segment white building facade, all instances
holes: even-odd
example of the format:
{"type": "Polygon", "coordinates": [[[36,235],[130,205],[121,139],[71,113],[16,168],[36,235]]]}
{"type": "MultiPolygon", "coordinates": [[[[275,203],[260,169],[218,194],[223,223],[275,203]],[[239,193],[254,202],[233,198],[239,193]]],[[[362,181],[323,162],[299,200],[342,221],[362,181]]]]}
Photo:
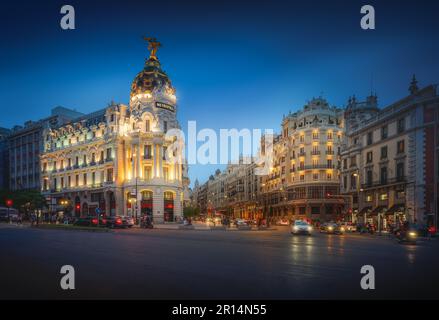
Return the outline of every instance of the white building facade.
{"type": "Polygon", "coordinates": [[[51,211],[64,210],[76,216],[93,215],[99,212],[108,216],[125,215],[136,217],[149,214],[158,223],[175,221],[183,217],[183,203],[188,200],[188,186],[187,167],[180,153],[175,150],[175,136],[166,133],[175,128],[179,129],[175,91],[168,76],[162,69],[156,54],[157,42],[150,41],[151,55],[146,61],[144,68],[135,78],[132,84],[129,105],[111,103],[107,108],[74,120],[67,124],[55,129],[47,128],[44,133],[44,151],[41,156],[42,176],[41,180],[42,192],[50,199],[51,211]]]}

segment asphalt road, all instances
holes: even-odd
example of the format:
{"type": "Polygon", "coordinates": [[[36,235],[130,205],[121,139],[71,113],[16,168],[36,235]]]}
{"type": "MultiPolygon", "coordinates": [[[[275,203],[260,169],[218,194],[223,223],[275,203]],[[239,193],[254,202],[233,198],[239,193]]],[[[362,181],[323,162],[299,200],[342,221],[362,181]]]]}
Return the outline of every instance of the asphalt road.
{"type": "Polygon", "coordinates": [[[357,235],[338,236],[317,234],[311,237],[290,235],[285,227],[274,231],[233,231],[143,230],[118,230],[113,233],[96,233],[75,231],[41,230],[0,226],[0,299],[14,299],[18,298],[45,299],[59,298],[88,299],[116,298],[121,299],[326,299],[439,298],[439,240],[421,242],[415,246],[398,244],[390,239],[357,235]],[[60,286],[60,268],[64,265],[71,265],[75,267],[76,289],[64,291],[60,286]],[[362,290],[360,286],[361,277],[360,270],[363,265],[371,265],[375,268],[376,290],[362,290]]]}

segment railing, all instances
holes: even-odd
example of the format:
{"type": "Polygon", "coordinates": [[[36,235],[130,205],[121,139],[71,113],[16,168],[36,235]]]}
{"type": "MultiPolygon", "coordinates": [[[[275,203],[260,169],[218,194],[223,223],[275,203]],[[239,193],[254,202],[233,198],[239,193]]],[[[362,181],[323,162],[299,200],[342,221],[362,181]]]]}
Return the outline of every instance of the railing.
{"type": "Polygon", "coordinates": [[[329,155],[334,155],[335,152],[333,151],[326,151],[326,154],[329,155]]]}
{"type": "Polygon", "coordinates": [[[322,153],[319,151],[313,151],[312,150],[311,155],[319,155],[322,153]]]}
{"type": "Polygon", "coordinates": [[[395,177],[395,178],[377,181],[361,184],[361,187],[364,189],[377,187],[382,186],[391,185],[401,183],[406,183],[407,181],[407,177],[405,176],[401,176],[403,177],[395,177]]]}

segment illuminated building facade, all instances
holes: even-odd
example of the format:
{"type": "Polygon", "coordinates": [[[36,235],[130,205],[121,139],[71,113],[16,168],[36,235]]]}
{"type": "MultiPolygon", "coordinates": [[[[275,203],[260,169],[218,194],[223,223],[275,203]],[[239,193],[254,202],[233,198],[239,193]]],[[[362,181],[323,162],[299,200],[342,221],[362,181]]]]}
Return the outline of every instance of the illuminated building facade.
{"type": "Polygon", "coordinates": [[[353,197],[353,220],[372,223],[382,230],[406,220],[424,225],[437,225],[439,161],[439,100],[436,85],[430,85],[420,89],[414,77],[409,87],[409,95],[382,109],[377,108],[376,97],[369,97],[366,102],[357,102],[356,99],[351,99],[346,109],[346,143],[342,148],[342,158],[341,179],[342,193],[353,197]]]}
{"type": "Polygon", "coordinates": [[[47,128],[44,133],[44,151],[41,156],[42,192],[51,200],[51,210],[71,210],[75,216],[95,215],[97,211],[108,215],[126,215],[136,217],[143,215],[151,215],[155,222],[172,222],[183,216],[183,202],[188,199],[188,186],[187,167],[173,147],[174,137],[166,134],[169,130],[180,127],[176,117],[177,110],[175,91],[167,74],[163,71],[155,52],[160,44],[153,39],[148,39],[151,52],[150,57],[146,60],[144,68],[135,78],[132,84],[129,105],[112,103],[106,108],[79,118],[55,129],[47,128]]]}
{"type": "Polygon", "coordinates": [[[273,149],[273,166],[269,175],[264,176],[262,185],[263,203],[265,215],[271,217],[297,219],[305,218],[323,221],[335,219],[340,215],[344,206],[344,200],[340,198],[339,169],[338,171],[340,147],[344,138],[344,122],[343,109],[331,106],[322,98],[314,98],[302,110],[288,115],[282,120],[282,133],[274,138],[273,149]]]}

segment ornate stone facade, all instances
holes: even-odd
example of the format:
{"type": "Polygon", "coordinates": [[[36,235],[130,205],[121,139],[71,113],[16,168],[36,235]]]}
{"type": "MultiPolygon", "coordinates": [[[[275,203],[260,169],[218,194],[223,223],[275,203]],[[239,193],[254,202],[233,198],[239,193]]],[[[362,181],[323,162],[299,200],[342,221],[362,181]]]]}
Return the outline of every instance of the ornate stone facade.
{"type": "Polygon", "coordinates": [[[176,115],[177,111],[175,91],[167,75],[161,68],[160,62],[155,55],[146,60],[144,69],[137,75],[132,84],[129,105],[112,103],[106,108],[80,118],[55,129],[47,128],[44,132],[44,150],[41,156],[42,174],[42,191],[51,201],[51,211],[61,210],[70,211],[76,216],[94,214],[101,212],[107,215],[125,215],[139,217],[145,214],[152,215],[155,222],[170,222],[182,217],[184,201],[188,199],[188,186],[187,167],[179,155],[174,153],[173,144],[176,138],[166,134],[169,130],[179,127],[176,115]]]}

